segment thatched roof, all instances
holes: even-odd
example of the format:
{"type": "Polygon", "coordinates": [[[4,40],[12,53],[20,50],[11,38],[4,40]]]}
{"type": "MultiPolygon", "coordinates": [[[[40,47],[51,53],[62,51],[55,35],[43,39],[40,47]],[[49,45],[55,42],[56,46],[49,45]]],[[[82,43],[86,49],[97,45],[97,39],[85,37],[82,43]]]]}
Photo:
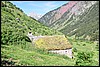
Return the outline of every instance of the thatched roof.
{"type": "Polygon", "coordinates": [[[64,37],[66,36],[60,35],[56,36],[47,36],[40,38],[33,43],[35,43],[35,47],[42,48],[49,50],[63,49],[73,48],[72,47],[72,45],[68,42],[67,38],[64,37]]]}

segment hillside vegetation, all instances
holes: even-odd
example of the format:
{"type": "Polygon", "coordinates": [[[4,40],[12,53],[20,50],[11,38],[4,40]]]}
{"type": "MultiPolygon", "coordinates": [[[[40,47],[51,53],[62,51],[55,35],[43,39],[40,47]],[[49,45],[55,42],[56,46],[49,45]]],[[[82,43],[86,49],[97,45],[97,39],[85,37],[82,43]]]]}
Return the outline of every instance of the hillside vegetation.
{"type": "Polygon", "coordinates": [[[34,35],[50,35],[57,34],[55,35],[59,34],[63,34],[62,33],[55,31],[57,30],[52,30],[45,26],[44,26],[35,20],[32,19],[25,14],[24,14],[22,10],[16,7],[16,6],[9,2],[5,1],[2,1],[4,2],[0,2],[2,3],[1,12],[1,20],[2,18],[1,23],[1,33],[2,39],[1,40],[2,44],[15,43],[19,43],[25,40],[25,37],[28,33],[29,32],[31,31],[33,34],[34,35]],[[18,18],[19,18],[19,20],[15,20],[18,18]]]}
{"type": "MultiPolygon", "coordinates": [[[[70,42],[74,48],[73,47],[74,57],[76,58],[70,59],[66,56],[57,54],[48,53],[46,50],[42,49],[38,49],[34,47],[29,39],[26,35],[27,35],[27,33],[31,31],[35,36],[38,35],[63,35],[63,34],[55,30],[51,29],[47,27],[42,24],[41,24],[37,21],[29,17],[25,14],[24,14],[22,10],[14,5],[8,1],[2,1],[1,4],[1,66],[98,66],[99,64],[99,56],[98,58],[99,53],[98,44],[94,44],[93,42],[87,41],[75,40],[71,38],[73,37],[68,37],[68,38],[70,42]],[[81,57],[83,58],[80,58],[81,57]],[[82,62],[83,61],[85,62],[82,62]]],[[[60,39],[61,41],[61,38],[60,39]]]]}
{"type": "Polygon", "coordinates": [[[33,34],[33,35],[37,35],[35,36],[40,35],[61,35],[63,34],[55,30],[53,30],[41,24],[37,21],[33,19],[30,17],[29,17],[25,14],[24,14],[22,10],[14,5],[8,1],[2,1],[1,4],[1,20],[2,18],[1,23],[1,38],[2,36],[1,41],[1,49],[3,45],[12,45],[16,46],[14,47],[19,46],[19,48],[23,48],[23,49],[27,47],[28,44],[27,43],[31,44],[31,43],[27,37],[27,35],[26,37],[27,33],[31,31],[33,34]]]}

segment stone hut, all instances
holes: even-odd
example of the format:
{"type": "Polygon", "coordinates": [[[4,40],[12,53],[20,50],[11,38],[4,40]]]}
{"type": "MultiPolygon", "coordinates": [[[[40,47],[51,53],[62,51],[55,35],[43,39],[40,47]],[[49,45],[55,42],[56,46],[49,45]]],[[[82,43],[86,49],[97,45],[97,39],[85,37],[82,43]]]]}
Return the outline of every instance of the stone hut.
{"type": "Polygon", "coordinates": [[[32,41],[33,44],[34,42],[35,47],[38,48],[42,48],[48,50],[49,52],[56,53],[63,55],[65,55],[69,57],[70,58],[72,58],[72,46],[64,35],[60,35],[48,36],[31,36],[32,34],[31,33],[28,34],[31,34],[30,36],[28,36],[32,41]]]}

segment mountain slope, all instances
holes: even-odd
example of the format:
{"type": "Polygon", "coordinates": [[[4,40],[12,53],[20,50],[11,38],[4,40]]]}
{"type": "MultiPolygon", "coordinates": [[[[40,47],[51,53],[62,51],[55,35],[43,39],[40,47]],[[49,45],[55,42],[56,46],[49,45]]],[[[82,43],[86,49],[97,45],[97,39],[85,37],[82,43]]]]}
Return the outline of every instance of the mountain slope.
{"type": "Polygon", "coordinates": [[[1,42],[4,43],[4,42],[7,43],[5,42],[19,41],[24,39],[24,36],[26,36],[30,30],[33,34],[34,35],[51,35],[56,34],[60,34],[62,33],[55,31],[57,30],[53,30],[41,24],[37,21],[31,18],[24,14],[22,10],[16,7],[11,3],[6,1],[2,1],[4,2],[0,2],[2,3],[1,12],[2,12],[1,15],[1,20],[2,18],[1,23],[1,35],[2,37],[1,42]]]}
{"type": "Polygon", "coordinates": [[[71,36],[75,35],[76,37],[80,37],[91,40],[96,40],[100,38],[98,38],[99,36],[99,2],[97,1],[70,1],[69,3],[65,4],[62,6],[54,10],[47,13],[38,20],[43,23],[45,25],[58,30],[65,34],[69,36],[71,36]]]}
{"type": "MultiPolygon", "coordinates": [[[[11,2],[7,1],[2,1],[1,4],[1,50],[2,48],[1,53],[1,58],[4,59],[0,62],[2,62],[2,64],[6,65],[7,61],[9,65],[10,64],[14,64],[11,62],[11,63],[6,60],[7,59],[8,59],[12,58],[16,60],[16,59],[21,60],[17,58],[21,56],[18,53],[17,51],[17,56],[19,56],[15,58],[11,55],[14,55],[14,53],[11,53],[10,50],[13,49],[16,53],[17,49],[16,50],[17,46],[19,48],[19,52],[24,51],[33,51],[31,50],[35,48],[30,48],[33,47],[31,43],[27,37],[26,35],[31,31],[33,35],[36,35],[34,36],[39,35],[61,35],[63,34],[55,30],[51,29],[47,27],[35,20],[30,17],[29,17],[23,13],[23,11],[19,8],[12,4],[11,2]],[[15,46],[13,47],[10,49],[9,49],[3,46],[11,47],[11,45],[15,46]]],[[[24,62],[26,61],[21,61],[24,62]]]]}

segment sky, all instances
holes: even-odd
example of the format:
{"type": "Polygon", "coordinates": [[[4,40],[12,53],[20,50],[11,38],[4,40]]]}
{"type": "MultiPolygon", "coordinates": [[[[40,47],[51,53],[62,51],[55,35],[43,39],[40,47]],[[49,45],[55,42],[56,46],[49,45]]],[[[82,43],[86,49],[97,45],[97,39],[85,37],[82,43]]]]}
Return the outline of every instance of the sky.
{"type": "Polygon", "coordinates": [[[33,12],[40,15],[43,15],[50,11],[55,9],[63,5],[64,4],[68,3],[68,1],[9,1],[11,2],[18,7],[24,11],[24,13],[28,15],[29,13],[33,12]]]}

